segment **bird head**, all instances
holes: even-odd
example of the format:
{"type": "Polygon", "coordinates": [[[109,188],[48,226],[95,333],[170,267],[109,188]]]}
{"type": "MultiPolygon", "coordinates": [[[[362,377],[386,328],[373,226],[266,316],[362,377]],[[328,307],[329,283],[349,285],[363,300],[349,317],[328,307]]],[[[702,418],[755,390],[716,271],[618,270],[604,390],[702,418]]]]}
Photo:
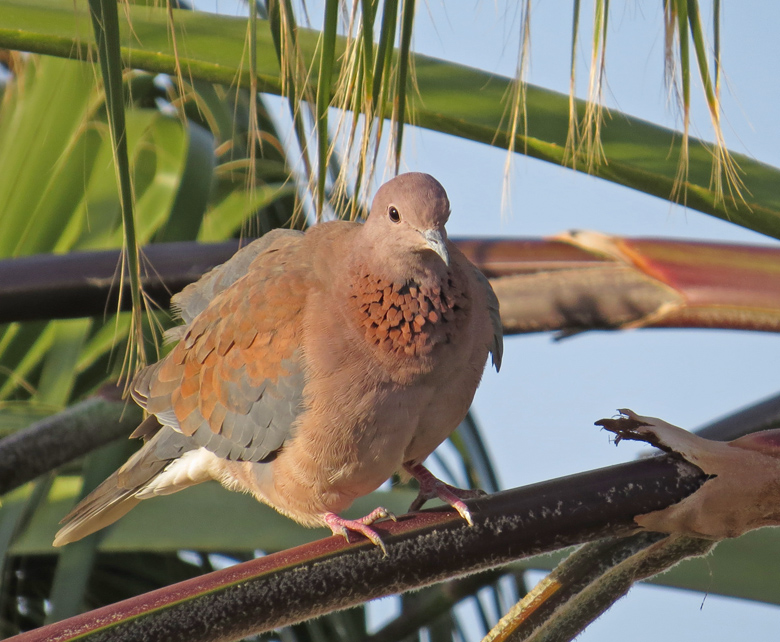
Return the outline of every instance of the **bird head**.
{"type": "Polygon", "coordinates": [[[415,256],[424,263],[439,262],[440,266],[446,269],[450,263],[445,226],[450,214],[450,205],[446,192],[440,183],[430,175],[422,173],[405,173],[383,184],[375,195],[366,225],[366,232],[382,242],[373,244],[377,248],[382,247],[389,254],[399,257],[415,256]]]}

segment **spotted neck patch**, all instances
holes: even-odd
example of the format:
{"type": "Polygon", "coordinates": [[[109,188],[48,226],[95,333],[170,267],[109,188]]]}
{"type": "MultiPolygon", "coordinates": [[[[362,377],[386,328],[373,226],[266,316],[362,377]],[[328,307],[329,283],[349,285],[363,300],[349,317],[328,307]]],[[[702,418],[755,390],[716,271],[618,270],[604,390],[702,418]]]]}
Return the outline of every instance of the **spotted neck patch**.
{"type": "Polygon", "coordinates": [[[363,329],[368,340],[383,351],[401,356],[426,356],[438,344],[451,342],[453,334],[464,322],[469,302],[463,292],[456,288],[451,275],[440,283],[422,286],[413,281],[395,283],[366,274],[360,273],[353,281],[351,299],[355,303],[358,322],[363,329]]]}

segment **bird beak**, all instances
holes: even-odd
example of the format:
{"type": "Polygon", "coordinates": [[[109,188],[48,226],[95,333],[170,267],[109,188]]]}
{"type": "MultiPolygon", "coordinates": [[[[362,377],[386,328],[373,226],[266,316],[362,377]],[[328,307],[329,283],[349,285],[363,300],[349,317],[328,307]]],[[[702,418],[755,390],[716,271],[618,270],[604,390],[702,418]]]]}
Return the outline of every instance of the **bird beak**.
{"type": "Polygon", "coordinates": [[[432,250],[442,259],[446,266],[449,266],[450,262],[449,255],[446,246],[446,241],[442,233],[437,230],[428,229],[420,232],[422,235],[428,248],[432,250]]]}

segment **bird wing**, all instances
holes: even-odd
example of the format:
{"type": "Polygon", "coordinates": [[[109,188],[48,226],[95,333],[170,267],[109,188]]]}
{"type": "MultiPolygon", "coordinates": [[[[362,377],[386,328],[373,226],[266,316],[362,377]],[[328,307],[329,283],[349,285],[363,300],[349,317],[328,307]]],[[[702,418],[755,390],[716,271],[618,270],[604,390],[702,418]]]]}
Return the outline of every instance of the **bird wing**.
{"type": "Polygon", "coordinates": [[[261,462],[270,459],[289,437],[295,419],[302,410],[304,375],[301,354],[302,319],[311,277],[310,252],[306,252],[303,234],[286,232],[273,234],[270,240],[265,237],[241,250],[235,257],[183,291],[174,302],[186,323],[179,332],[181,340],[165,358],[140,372],[133,383],[133,398],[162,424],[192,439],[193,443],[229,460],[261,462]]]}
{"type": "Polygon", "coordinates": [[[238,250],[229,260],[215,267],[172,297],[171,306],[186,324],[173,328],[178,333],[185,330],[197,315],[204,311],[216,296],[248,272],[251,264],[257,256],[274,245],[294,244],[302,239],[303,233],[297,230],[281,229],[274,229],[255,241],[238,250]]]}
{"type": "Polygon", "coordinates": [[[498,372],[501,366],[503,355],[503,328],[500,315],[500,308],[498,299],[489,281],[479,269],[472,265],[473,271],[476,277],[477,282],[483,288],[486,297],[489,315],[493,331],[493,341],[489,348],[490,353],[492,357],[492,362],[498,372]]]}

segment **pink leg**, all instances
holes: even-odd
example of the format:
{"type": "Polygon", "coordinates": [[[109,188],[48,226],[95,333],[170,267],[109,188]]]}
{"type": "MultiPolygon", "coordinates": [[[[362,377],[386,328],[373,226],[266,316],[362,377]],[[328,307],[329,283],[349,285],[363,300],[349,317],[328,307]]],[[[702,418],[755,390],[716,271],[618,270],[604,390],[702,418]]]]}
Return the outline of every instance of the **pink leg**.
{"type": "Polygon", "coordinates": [[[384,508],[380,507],[374,510],[368,515],[357,520],[350,520],[342,518],[334,513],[328,513],[324,514],[323,518],[325,522],[331,529],[334,535],[342,535],[349,543],[349,538],[348,531],[355,531],[361,533],[374,544],[382,549],[385,555],[387,555],[386,547],[379,536],[370,526],[373,522],[388,517],[395,521],[396,519],[394,514],[384,508]]]}
{"type": "Polygon", "coordinates": [[[420,483],[420,490],[417,497],[410,507],[410,511],[418,511],[428,499],[438,498],[452,507],[467,521],[469,525],[474,525],[470,512],[463,499],[471,499],[485,495],[484,491],[478,490],[459,489],[443,482],[437,478],[426,468],[421,464],[405,464],[404,469],[420,483]]]}

